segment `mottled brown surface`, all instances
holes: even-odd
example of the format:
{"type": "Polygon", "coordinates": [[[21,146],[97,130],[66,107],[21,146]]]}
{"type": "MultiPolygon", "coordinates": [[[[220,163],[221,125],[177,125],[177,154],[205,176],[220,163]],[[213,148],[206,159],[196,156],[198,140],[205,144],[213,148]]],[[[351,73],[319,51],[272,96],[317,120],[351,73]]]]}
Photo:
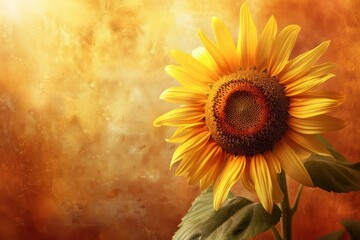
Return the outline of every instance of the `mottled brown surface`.
{"type": "MultiPolygon", "coordinates": [[[[199,191],[197,186],[188,186],[184,178],[174,176],[168,169],[170,157],[175,148],[162,140],[174,130],[167,128],[154,129],[151,122],[156,116],[174,106],[158,100],[159,93],[176,82],[163,72],[164,65],[174,62],[169,56],[169,49],[176,48],[189,52],[201,44],[196,35],[197,27],[211,33],[210,17],[214,15],[223,18],[236,37],[237,32],[239,7],[243,1],[197,1],[147,0],[141,1],[79,0],[50,1],[42,0],[0,0],[0,239],[170,239],[180,220],[199,191]]],[[[315,46],[322,41],[329,39],[333,42],[322,60],[337,62],[336,77],[323,87],[346,94],[347,102],[334,114],[347,120],[347,127],[339,132],[327,134],[333,145],[352,161],[359,161],[360,139],[358,132],[360,105],[360,74],[358,68],[360,52],[360,2],[356,0],[334,1],[301,1],[297,0],[285,1],[249,1],[250,8],[260,30],[272,13],[281,28],[294,22],[302,27],[294,53],[299,53],[315,46]]],[[[345,218],[360,219],[360,197],[359,193],[337,194],[306,188],[294,224],[295,239],[313,239],[341,227],[339,221],[345,218]]],[[[297,185],[293,182],[290,193],[295,194],[297,185]]],[[[265,233],[256,239],[267,239],[271,234],[265,233]]]]}

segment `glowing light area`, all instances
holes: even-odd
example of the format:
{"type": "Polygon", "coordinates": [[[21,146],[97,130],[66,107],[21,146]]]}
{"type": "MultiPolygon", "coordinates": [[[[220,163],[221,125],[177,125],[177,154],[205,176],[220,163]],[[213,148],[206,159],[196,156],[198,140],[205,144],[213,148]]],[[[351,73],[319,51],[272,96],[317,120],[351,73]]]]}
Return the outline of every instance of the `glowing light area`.
{"type": "Polygon", "coordinates": [[[20,20],[23,15],[31,14],[34,13],[41,13],[45,8],[45,4],[50,1],[38,0],[33,0],[29,1],[25,0],[1,0],[0,3],[0,15],[9,17],[10,18],[16,20],[20,20]]]}
{"type": "Polygon", "coordinates": [[[16,1],[7,0],[7,1],[2,2],[0,10],[1,9],[2,9],[1,13],[4,14],[6,14],[13,18],[14,18],[19,16],[19,8],[16,1]]]}

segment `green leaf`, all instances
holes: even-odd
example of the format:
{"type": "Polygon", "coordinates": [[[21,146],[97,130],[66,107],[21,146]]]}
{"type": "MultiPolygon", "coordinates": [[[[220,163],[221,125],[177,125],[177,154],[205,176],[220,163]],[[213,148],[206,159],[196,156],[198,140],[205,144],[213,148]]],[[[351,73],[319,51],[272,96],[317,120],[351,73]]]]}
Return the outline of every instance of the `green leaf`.
{"type": "Polygon", "coordinates": [[[360,239],[360,222],[358,221],[357,221],[346,219],[341,222],[350,235],[352,239],[360,239]]]}
{"type": "Polygon", "coordinates": [[[315,186],[323,189],[327,191],[340,192],[360,191],[360,162],[352,163],[351,162],[337,161],[330,157],[323,156],[317,155],[312,155],[305,161],[304,165],[308,172],[315,186]]]}
{"type": "Polygon", "coordinates": [[[351,220],[347,219],[348,220],[344,220],[340,223],[342,223],[345,229],[345,230],[343,229],[326,235],[320,238],[320,240],[340,240],[345,238],[348,239],[350,235],[351,239],[360,239],[360,222],[358,221],[351,220]],[[347,236],[348,234],[348,237],[344,237],[347,236]],[[347,232],[345,232],[346,229],[347,232]]]}
{"type": "Polygon", "coordinates": [[[329,142],[321,135],[317,135],[318,140],[323,144],[336,160],[345,162],[349,162],[344,156],[337,152],[329,142]]]}
{"type": "Polygon", "coordinates": [[[326,235],[320,238],[319,240],[341,240],[345,232],[344,230],[339,230],[341,231],[336,231],[326,235]]]}
{"type": "Polygon", "coordinates": [[[173,237],[174,240],[219,239],[247,239],[265,231],[275,224],[280,220],[281,212],[278,206],[274,205],[272,214],[270,214],[262,207],[260,203],[253,203],[248,199],[240,197],[234,197],[230,194],[221,208],[217,212],[213,208],[213,194],[212,190],[207,190],[198,197],[195,200],[187,215],[183,218],[178,230],[173,237]]]}

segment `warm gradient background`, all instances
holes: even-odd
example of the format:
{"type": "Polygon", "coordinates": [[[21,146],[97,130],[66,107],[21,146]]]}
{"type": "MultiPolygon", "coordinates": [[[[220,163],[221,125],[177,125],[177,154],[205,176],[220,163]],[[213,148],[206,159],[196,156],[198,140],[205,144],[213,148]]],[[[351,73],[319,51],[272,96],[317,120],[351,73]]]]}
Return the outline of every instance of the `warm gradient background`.
{"type": "MultiPolygon", "coordinates": [[[[158,99],[159,93],[176,82],[164,73],[164,66],[174,62],[169,56],[169,49],[176,48],[189,52],[200,44],[196,34],[198,27],[211,34],[211,17],[215,15],[222,18],[237,36],[240,1],[201,0],[197,1],[153,0],[124,1],[108,0],[0,0],[0,239],[149,239],[153,240],[170,239],[182,217],[199,191],[198,186],[188,186],[184,178],[172,176],[174,171],[169,171],[169,159],[175,147],[163,141],[174,129],[164,127],[155,130],[152,125],[152,119],[174,106],[158,99]]],[[[284,1],[257,0],[248,2],[258,27],[261,31],[272,13],[276,18],[280,28],[295,23],[302,27],[294,53],[297,54],[314,47],[322,41],[329,39],[333,42],[322,61],[338,62],[337,77],[329,81],[324,88],[341,92],[346,95],[347,101],[335,114],[347,120],[347,128],[327,135],[335,147],[352,161],[359,161],[360,76],[360,1],[356,0],[296,0],[284,1]]],[[[345,218],[360,220],[360,193],[336,194],[306,187],[294,224],[295,239],[314,239],[340,227],[339,221],[345,218]]],[[[265,233],[256,239],[267,239],[271,234],[265,233]]],[[[290,193],[295,194],[297,186],[294,182],[290,193]]]]}

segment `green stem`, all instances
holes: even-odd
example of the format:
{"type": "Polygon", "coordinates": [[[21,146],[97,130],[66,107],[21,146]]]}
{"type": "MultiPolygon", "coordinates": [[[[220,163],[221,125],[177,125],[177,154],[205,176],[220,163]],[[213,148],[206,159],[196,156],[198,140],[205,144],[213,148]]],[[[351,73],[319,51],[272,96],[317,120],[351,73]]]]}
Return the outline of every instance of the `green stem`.
{"type": "Polygon", "coordinates": [[[296,195],[294,203],[291,209],[292,210],[292,214],[294,215],[298,207],[299,202],[302,192],[303,188],[303,184],[302,186],[301,184],[296,195]]]}
{"type": "Polygon", "coordinates": [[[283,170],[280,174],[280,185],[282,189],[284,196],[283,200],[281,204],[282,214],[282,220],[281,224],[282,228],[282,236],[283,240],[291,240],[292,238],[292,217],[293,215],[292,210],[289,203],[288,188],[287,190],[286,176],[284,171],[283,170]]]}
{"type": "Polygon", "coordinates": [[[281,236],[278,231],[276,227],[274,226],[273,225],[271,229],[275,240],[282,240],[281,236]]]}

